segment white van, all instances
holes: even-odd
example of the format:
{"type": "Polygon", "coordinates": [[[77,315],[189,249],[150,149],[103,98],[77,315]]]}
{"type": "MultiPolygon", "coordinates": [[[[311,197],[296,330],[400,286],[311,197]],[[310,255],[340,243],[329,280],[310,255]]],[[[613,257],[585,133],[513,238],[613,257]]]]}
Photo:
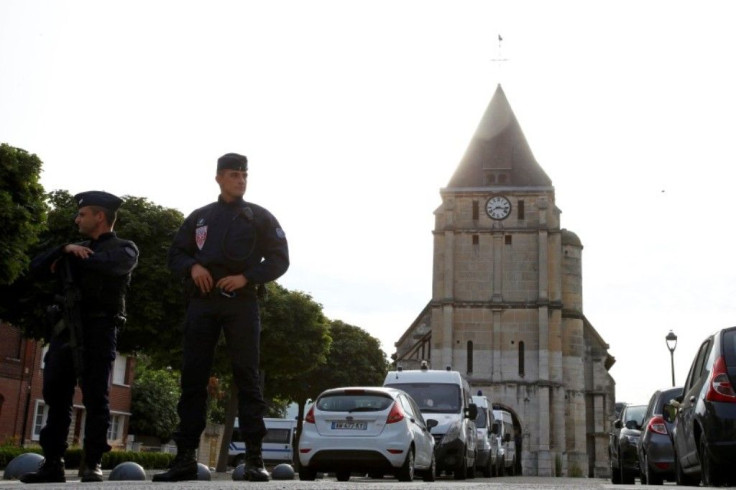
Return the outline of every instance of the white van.
{"type": "MultiPolygon", "coordinates": [[[[264,462],[272,464],[287,463],[292,464],[293,460],[293,448],[292,443],[297,421],[294,419],[264,418],[264,422],[266,426],[267,432],[262,441],[262,454],[264,462]]],[[[244,462],[245,456],[245,444],[240,433],[238,419],[236,417],[231,442],[229,446],[229,455],[228,460],[230,465],[235,467],[244,462]]]]}
{"type": "Polygon", "coordinates": [[[459,372],[448,370],[430,370],[424,362],[420,370],[404,370],[390,371],[385,378],[384,385],[403,390],[413,398],[426,420],[435,419],[439,424],[430,430],[435,440],[435,457],[437,475],[443,471],[453,474],[455,479],[461,480],[475,475],[476,434],[475,421],[477,414],[477,407],[473,402],[468,383],[459,372]]]}
{"type": "Polygon", "coordinates": [[[516,465],[516,448],[515,444],[513,423],[511,414],[507,411],[503,410],[493,410],[495,419],[495,423],[498,428],[496,432],[500,439],[503,451],[504,469],[503,473],[510,475],[515,475],[516,465]]]}
{"type": "Polygon", "coordinates": [[[477,407],[477,416],[475,420],[476,425],[477,443],[477,449],[476,468],[486,477],[497,476],[503,473],[503,452],[501,449],[501,441],[497,434],[493,431],[495,419],[491,403],[488,398],[480,393],[472,397],[473,401],[477,407]]]}

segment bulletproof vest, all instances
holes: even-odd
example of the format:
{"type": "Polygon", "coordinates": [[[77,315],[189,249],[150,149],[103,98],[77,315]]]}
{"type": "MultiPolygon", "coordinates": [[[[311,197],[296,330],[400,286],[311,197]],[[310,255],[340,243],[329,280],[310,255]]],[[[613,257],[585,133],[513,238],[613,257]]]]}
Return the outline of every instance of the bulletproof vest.
{"type": "MultiPolygon", "coordinates": [[[[95,271],[87,270],[77,270],[75,274],[75,281],[81,292],[83,310],[87,313],[99,313],[125,315],[125,297],[131,278],[131,274],[117,276],[104,275],[95,271]]],[[[95,249],[96,253],[107,251],[124,246],[129,241],[113,237],[97,244],[95,249]]],[[[89,246],[90,242],[86,241],[79,245],[89,246]]]]}

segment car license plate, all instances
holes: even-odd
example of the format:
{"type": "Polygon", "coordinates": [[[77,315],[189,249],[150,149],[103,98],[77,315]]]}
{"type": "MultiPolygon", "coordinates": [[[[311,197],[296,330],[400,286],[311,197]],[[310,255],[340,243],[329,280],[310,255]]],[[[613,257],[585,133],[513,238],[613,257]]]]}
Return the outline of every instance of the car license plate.
{"type": "Polygon", "coordinates": [[[331,429],[340,430],[367,430],[367,422],[336,421],[332,421],[331,425],[331,429]]]}

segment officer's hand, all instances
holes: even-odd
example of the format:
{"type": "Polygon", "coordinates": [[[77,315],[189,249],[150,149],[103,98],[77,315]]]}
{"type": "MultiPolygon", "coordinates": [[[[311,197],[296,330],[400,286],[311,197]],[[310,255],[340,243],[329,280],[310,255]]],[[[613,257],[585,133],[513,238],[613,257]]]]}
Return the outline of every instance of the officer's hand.
{"type": "Polygon", "coordinates": [[[191,277],[196,285],[202,293],[209,293],[213,286],[213,279],[210,273],[206,268],[199,264],[194,264],[191,269],[191,277]]]}
{"type": "Polygon", "coordinates": [[[68,244],[63,248],[63,252],[68,254],[72,254],[79,258],[84,259],[88,258],[89,256],[95,254],[90,248],[83,246],[75,244],[68,244]]]}
{"type": "Polygon", "coordinates": [[[227,292],[231,292],[237,289],[244,287],[248,282],[244,275],[238,274],[224,277],[217,282],[216,286],[221,289],[227,292]]]}

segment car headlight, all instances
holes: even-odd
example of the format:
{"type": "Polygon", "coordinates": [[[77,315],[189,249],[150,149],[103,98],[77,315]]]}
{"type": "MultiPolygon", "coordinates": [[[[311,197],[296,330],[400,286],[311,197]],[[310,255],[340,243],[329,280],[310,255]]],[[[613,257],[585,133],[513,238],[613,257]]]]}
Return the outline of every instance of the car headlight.
{"type": "Polygon", "coordinates": [[[453,423],[448,429],[444,436],[443,435],[442,443],[448,443],[460,438],[461,434],[461,430],[460,423],[453,423]]]}

